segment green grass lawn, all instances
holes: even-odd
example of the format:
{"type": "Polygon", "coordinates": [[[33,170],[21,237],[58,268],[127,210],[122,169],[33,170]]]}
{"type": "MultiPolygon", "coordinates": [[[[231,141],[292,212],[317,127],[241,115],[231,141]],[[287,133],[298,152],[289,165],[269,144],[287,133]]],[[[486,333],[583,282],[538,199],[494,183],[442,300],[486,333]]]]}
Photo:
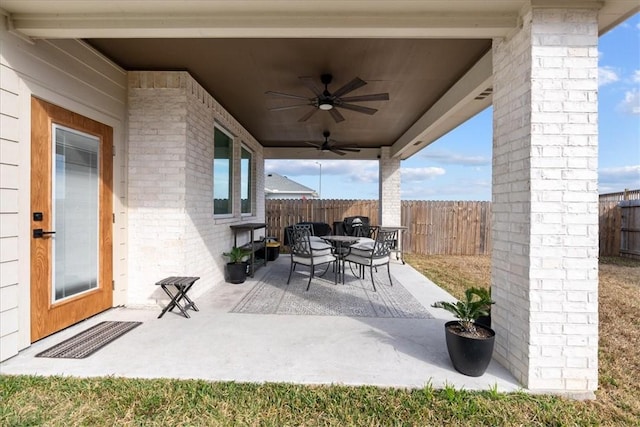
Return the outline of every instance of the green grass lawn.
{"type": "Polygon", "coordinates": [[[134,425],[176,426],[181,425],[268,425],[276,426],[295,425],[359,425],[546,425],[597,424],[602,421],[597,412],[585,404],[547,396],[532,396],[522,393],[506,395],[492,392],[471,392],[451,389],[435,390],[429,387],[418,390],[385,389],[373,387],[320,386],[305,386],[282,384],[263,384],[213,383],[202,381],[108,379],[86,379],[1,376],[0,381],[0,424],[4,426],[15,425],[85,425],[89,426],[134,425]]]}
{"type": "MultiPolygon", "coordinates": [[[[326,386],[307,386],[269,383],[265,384],[216,383],[201,381],[163,380],[141,380],[114,378],[89,379],[0,375],[0,426],[74,426],[151,425],[164,426],[211,425],[312,426],[333,425],[337,426],[454,425],[476,426],[481,425],[569,426],[578,425],[640,425],[640,369],[638,292],[640,287],[640,263],[603,260],[600,267],[600,387],[595,401],[575,401],[554,396],[520,393],[474,392],[449,388],[438,390],[428,387],[416,390],[368,387],[326,386]]],[[[485,257],[407,257],[411,264],[455,295],[469,284],[489,286],[489,260],[485,257]]]]}

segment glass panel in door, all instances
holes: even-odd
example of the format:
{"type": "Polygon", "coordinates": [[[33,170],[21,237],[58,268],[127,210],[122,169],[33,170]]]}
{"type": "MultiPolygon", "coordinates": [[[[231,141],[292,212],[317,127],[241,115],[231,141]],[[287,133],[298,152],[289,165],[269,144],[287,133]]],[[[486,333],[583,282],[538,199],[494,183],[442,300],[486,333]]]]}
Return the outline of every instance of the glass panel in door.
{"type": "Polygon", "coordinates": [[[53,264],[52,303],[98,288],[99,231],[100,141],[97,137],[57,125],[53,125],[55,161],[53,167],[53,216],[56,233],[53,240],[53,264]]]}

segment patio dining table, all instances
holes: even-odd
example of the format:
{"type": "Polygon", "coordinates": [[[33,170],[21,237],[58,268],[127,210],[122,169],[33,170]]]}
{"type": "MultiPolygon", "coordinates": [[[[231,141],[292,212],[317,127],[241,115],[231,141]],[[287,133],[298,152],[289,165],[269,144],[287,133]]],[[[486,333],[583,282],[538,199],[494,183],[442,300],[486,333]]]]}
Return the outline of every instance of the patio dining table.
{"type": "Polygon", "coordinates": [[[345,264],[344,259],[345,255],[345,249],[349,246],[359,241],[360,237],[355,236],[337,235],[328,235],[326,236],[320,236],[320,238],[330,243],[333,247],[333,253],[338,260],[337,269],[338,278],[340,279],[344,285],[345,264]]]}

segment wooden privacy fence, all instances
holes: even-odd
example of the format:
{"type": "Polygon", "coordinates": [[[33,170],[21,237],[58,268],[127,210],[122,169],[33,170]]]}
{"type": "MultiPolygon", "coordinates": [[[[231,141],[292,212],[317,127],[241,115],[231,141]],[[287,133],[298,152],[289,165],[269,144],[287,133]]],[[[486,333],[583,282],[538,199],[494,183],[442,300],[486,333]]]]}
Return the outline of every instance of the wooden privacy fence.
{"type": "Polygon", "coordinates": [[[624,256],[640,258],[640,189],[600,195],[599,208],[599,256],[624,256]]]}
{"type": "Polygon", "coordinates": [[[609,193],[605,194],[601,194],[599,197],[599,202],[618,202],[628,200],[640,200],[640,188],[635,190],[626,190],[622,192],[609,193]]]}
{"type": "MultiPolygon", "coordinates": [[[[408,228],[404,235],[403,243],[405,252],[427,255],[479,255],[490,254],[492,245],[491,238],[491,203],[475,201],[401,201],[401,224],[408,228]]],[[[378,200],[274,200],[268,199],[266,203],[267,235],[276,237],[280,242],[284,242],[284,227],[301,221],[324,222],[333,227],[333,222],[342,221],[345,217],[359,215],[369,217],[372,224],[378,224],[378,200]]],[[[624,200],[640,200],[640,190],[601,195],[599,207],[599,256],[616,256],[623,255],[640,257],[640,205],[620,207],[619,203],[624,200]]]]}
{"type": "MultiPolygon", "coordinates": [[[[404,251],[408,253],[425,254],[470,255],[489,254],[491,250],[491,219],[490,202],[466,201],[403,201],[401,205],[401,224],[408,228],[403,237],[404,251]]],[[[267,234],[284,241],[284,227],[303,221],[324,222],[333,227],[333,223],[341,221],[346,217],[358,215],[369,217],[371,224],[378,225],[378,200],[299,200],[269,199],[265,202],[267,229],[267,234]]]]}
{"type": "Polygon", "coordinates": [[[440,254],[445,255],[480,255],[491,254],[491,217],[490,202],[470,201],[402,201],[401,224],[408,227],[404,240],[405,251],[411,253],[430,255],[440,254]]]}
{"type": "Polygon", "coordinates": [[[599,256],[619,256],[620,240],[621,216],[617,201],[600,201],[599,206],[599,256]]]}

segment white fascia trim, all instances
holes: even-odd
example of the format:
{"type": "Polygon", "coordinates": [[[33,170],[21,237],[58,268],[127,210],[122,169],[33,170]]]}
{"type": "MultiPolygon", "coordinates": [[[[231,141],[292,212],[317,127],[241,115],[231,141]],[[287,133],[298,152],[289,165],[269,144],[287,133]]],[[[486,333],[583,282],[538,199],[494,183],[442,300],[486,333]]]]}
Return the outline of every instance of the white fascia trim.
{"type": "Polygon", "coordinates": [[[325,15],[313,13],[303,14],[280,14],[224,13],[187,16],[171,15],[128,14],[124,15],[106,14],[16,14],[13,18],[15,28],[24,34],[36,38],[84,38],[107,37],[116,38],[161,37],[184,38],[255,38],[276,37],[293,38],[380,37],[384,38],[431,37],[464,38],[489,38],[505,36],[517,26],[518,13],[482,14],[445,13],[435,14],[398,12],[387,14],[346,14],[328,19],[325,15]]]}
{"type": "Polygon", "coordinates": [[[391,156],[406,159],[449,131],[456,127],[475,114],[485,109],[491,104],[492,96],[488,96],[481,100],[474,99],[488,88],[492,88],[493,76],[492,51],[489,51],[424,114],[394,143],[391,152],[391,156]]]}

